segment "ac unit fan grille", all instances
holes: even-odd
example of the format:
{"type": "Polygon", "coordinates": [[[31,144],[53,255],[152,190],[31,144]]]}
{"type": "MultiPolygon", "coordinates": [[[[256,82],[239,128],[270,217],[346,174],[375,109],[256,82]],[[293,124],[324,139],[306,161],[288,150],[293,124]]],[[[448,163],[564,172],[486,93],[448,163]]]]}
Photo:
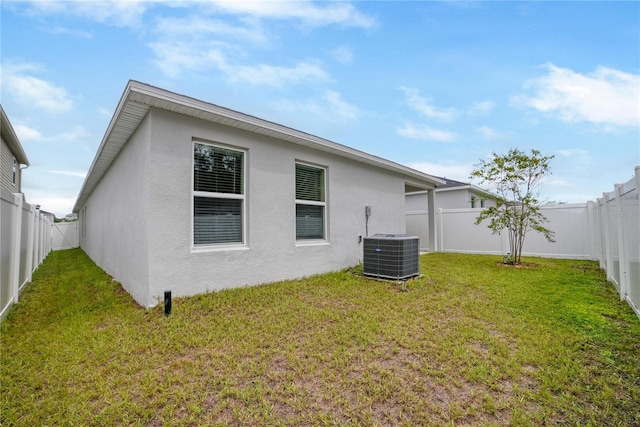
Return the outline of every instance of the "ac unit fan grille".
{"type": "Polygon", "coordinates": [[[383,278],[400,280],[419,275],[419,238],[414,236],[410,236],[398,234],[377,234],[370,237],[364,237],[363,248],[364,252],[363,261],[363,273],[368,276],[383,278]]]}

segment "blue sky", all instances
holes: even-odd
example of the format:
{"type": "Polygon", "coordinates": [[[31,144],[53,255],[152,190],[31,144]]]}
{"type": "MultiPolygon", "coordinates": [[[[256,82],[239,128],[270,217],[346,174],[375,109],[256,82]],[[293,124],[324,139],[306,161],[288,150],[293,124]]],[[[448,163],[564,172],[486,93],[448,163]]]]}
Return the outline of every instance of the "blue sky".
{"type": "Polygon", "coordinates": [[[32,164],[23,174],[26,199],[61,217],[70,211],[128,79],[133,79],[311,133],[436,175],[466,181],[475,163],[494,152],[505,153],[511,148],[537,149],[546,155],[555,155],[551,175],[542,188],[542,198],[569,203],[591,201],[633,176],[634,167],[640,163],[640,3],[635,1],[586,2],[360,1],[257,1],[1,1],[1,101],[32,164]]]}

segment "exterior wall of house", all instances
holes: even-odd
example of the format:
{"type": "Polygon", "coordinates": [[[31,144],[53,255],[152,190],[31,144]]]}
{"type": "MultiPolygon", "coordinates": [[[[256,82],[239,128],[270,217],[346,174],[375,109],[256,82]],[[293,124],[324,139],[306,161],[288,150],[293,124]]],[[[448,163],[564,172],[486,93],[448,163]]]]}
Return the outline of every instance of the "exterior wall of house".
{"type": "MultiPolygon", "coordinates": [[[[426,251],[439,250],[439,248],[429,246],[430,237],[429,230],[429,204],[427,192],[408,193],[405,198],[406,228],[408,234],[414,235],[420,237],[420,249],[426,251]]],[[[476,209],[481,209],[480,200],[484,199],[482,194],[473,190],[466,188],[459,188],[454,190],[436,191],[435,196],[435,207],[445,209],[467,209],[471,208],[471,196],[477,197],[476,209]]],[[[496,205],[494,200],[485,199],[485,207],[496,205]]]]}
{"type": "Polygon", "coordinates": [[[344,158],[275,139],[193,118],[189,118],[161,110],[150,111],[153,124],[151,131],[148,210],[149,292],[145,300],[136,299],[143,305],[152,306],[161,300],[165,290],[171,290],[173,296],[183,296],[242,286],[296,278],[340,269],[358,264],[362,257],[362,245],[358,238],[365,235],[365,206],[373,207],[368,227],[369,233],[405,233],[405,214],[399,207],[404,203],[404,178],[399,174],[365,165],[344,158]],[[246,247],[239,249],[194,250],[191,245],[192,227],[192,204],[193,138],[246,150],[246,198],[247,208],[246,247]],[[327,167],[327,206],[328,238],[326,243],[310,244],[295,244],[295,164],[297,160],[327,167]]]}
{"type": "Polygon", "coordinates": [[[124,287],[139,303],[144,304],[148,301],[148,247],[149,173],[150,117],[146,117],[120,153],[79,212],[80,244],[83,250],[92,258],[95,263],[121,283],[124,287]]]}
{"type": "Polygon", "coordinates": [[[0,186],[13,193],[17,193],[21,192],[21,171],[18,164],[18,166],[16,173],[16,181],[14,185],[12,178],[14,155],[3,137],[1,138],[0,153],[0,186]]]}
{"type": "MultiPolygon", "coordinates": [[[[437,201],[438,203],[437,208],[447,209],[464,208],[471,208],[471,195],[468,189],[458,189],[460,190],[437,191],[437,201]]],[[[478,202],[477,207],[480,207],[478,202]]]]}

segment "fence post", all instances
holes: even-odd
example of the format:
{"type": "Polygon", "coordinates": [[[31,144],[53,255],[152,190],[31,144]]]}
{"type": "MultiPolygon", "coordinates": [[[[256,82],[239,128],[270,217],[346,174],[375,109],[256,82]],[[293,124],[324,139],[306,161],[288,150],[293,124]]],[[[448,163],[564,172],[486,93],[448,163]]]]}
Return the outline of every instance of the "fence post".
{"type": "Polygon", "coordinates": [[[596,207],[595,203],[592,201],[588,201],[587,204],[588,228],[589,236],[589,254],[592,260],[598,259],[598,244],[599,234],[596,225],[597,224],[596,207]]]}
{"type": "Polygon", "coordinates": [[[443,209],[438,207],[436,215],[436,227],[433,228],[437,230],[436,235],[436,249],[444,253],[444,244],[443,221],[443,209]]]}
{"type": "Polygon", "coordinates": [[[39,239],[40,233],[40,223],[39,219],[40,215],[40,209],[38,205],[36,206],[33,219],[34,223],[34,243],[32,255],[33,259],[33,270],[37,269],[39,265],[39,252],[40,252],[39,248],[40,238],[39,239]]]}
{"type": "Polygon", "coordinates": [[[22,230],[22,215],[23,195],[19,193],[14,193],[14,201],[15,199],[14,210],[15,214],[13,222],[13,235],[11,239],[12,243],[11,254],[10,279],[10,288],[14,299],[14,303],[17,303],[19,299],[20,275],[21,232],[22,230]]]}
{"type": "Polygon", "coordinates": [[[615,184],[615,200],[618,214],[616,218],[615,217],[616,223],[618,249],[620,286],[620,299],[624,301],[629,290],[628,281],[628,273],[627,268],[628,262],[626,252],[625,238],[624,233],[622,196],[623,190],[623,184],[615,184]]]}
{"type": "Polygon", "coordinates": [[[29,214],[27,218],[26,226],[28,227],[27,234],[27,245],[25,253],[26,255],[26,263],[25,267],[26,271],[26,282],[28,283],[32,281],[33,265],[33,261],[34,235],[34,222],[33,218],[35,214],[35,209],[33,205],[29,205],[29,214]]]}

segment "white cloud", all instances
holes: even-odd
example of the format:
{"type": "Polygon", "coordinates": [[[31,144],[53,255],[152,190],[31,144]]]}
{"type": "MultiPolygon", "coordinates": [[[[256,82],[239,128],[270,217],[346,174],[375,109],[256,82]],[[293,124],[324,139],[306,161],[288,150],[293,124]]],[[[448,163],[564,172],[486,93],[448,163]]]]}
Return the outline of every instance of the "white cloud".
{"type": "Polygon", "coordinates": [[[290,66],[281,66],[265,64],[249,65],[239,64],[236,58],[244,56],[241,51],[228,43],[218,40],[200,39],[195,40],[175,41],[153,43],[149,45],[157,58],[153,61],[167,76],[176,77],[185,72],[202,72],[213,69],[222,72],[230,82],[279,87],[304,82],[329,80],[329,75],[324,69],[320,62],[312,60],[300,61],[290,66]]]}
{"type": "Polygon", "coordinates": [[[3,90],[13,95],[17,101],[24,105],[31,106],[44,110],[51,113],[59,113],[68,111],[73,108],[73,102],[65,89],[47,81],[29,74],[40,70],[39,66],[33,64],[21,63],[9,63],[3,64],[1,81],[3,90]]]}
{"type": "Polygon", "coordinates": [[[40,205],[42,210],[53,213],[57,218],[63,218],[66,214],[71,213],[75,202],[75,197],[54,197],[48,194],[48,192],[41,190],[25,188],[23,187],[26,197],[28,203],[32,205],[40,205]]]}
{"type": "Polygon", "coordinates": [[[470,173],[473,169],[473,164],[463,164],[452,162],[439,163],[423,162],[413,162],[406,165],[412,168],[424,172],[428,174],[464,182],[468,182],[470,173]]]}
{"type": "Polygon", "coordinates": [[[81,178],[85,179],[87,172],[76,171],[64,170],[47,170],[48,173],[56,174],[59,175],[75,177],[81,178]]]}
{"type": "Polygon", "coordinates": [[[360,12],[349,2],[316,3],[308,0],[291,1],[287,0],[256,0],[252,1],[220,0],[183,1],[169,0],[33,0],[21,2],[30,14],[49,15],[62,14],[80,17],[111,25],[135,27],[140,25],[144,14],[153,7],[160,4],[169,7],[190,8],[200,14],[224,13],[245,18],[262,19],[297,20],[310,27],[317,27],[331,25],[341,25],[347,27],[371,28],[377,24],[375,19],[360,12]]]}
{"type": "MultiPolygon", "coordinates": [[[[84,18],[111,25],[129,27],[136,27],[140,25],[142,18],[148,7],[155,3],[161,3],[160,1],[150,0],[112,0],[108,1],[100,0],[35,0],[22,2],[27,8],[29,14],[46,15],[53,15],[57,14],[74,16],[84,18]]],[[[174,2],[164,2],[171,5],[174,2]]]]}
{"type": "Polygon", "coordinates": [[[193,40],[207,40],[214,36],[225,38],[229,38],[249,42],[255,45],[263,45],[268,44],[268,38],[257,21],[244,22],[240,24],[213,18],[197,16],[193,16],[185,19],[173,18],[163,18],[159,19],[154,30],[157,35],[167,39],[174,40],[182,38],[187,38],[193,40]]]}
{"type": "Polygon", "coordinates": [[[490,100],[484,100],[486,101],[475,102],[469,111],[469,115],[474,116],[481,115],[485,115],[492,111],[495,106],[494,102],[490,100]]]}
{"type": "Polygon", "coordinates": [[[360,112],[357,107],[344,101],[341,96],[338,92],[331,91],[327,91],[323,97],[324,100],[326,101],[331,113],[339,117],[350,120],[354,120],[358,118],[360,112]]]}
{"type": "Polygon", "coordinates": [[[161,69],[163,73],[171,77],[176,77],[184,71],[205,71],[212,68],[224,70],[228,69],[226,58],[223,52],[223,46],[214,42],[211,42],[200,45],[177,41],[175,42],[162,42],[149,44],[156,56],[154,63],[161,69]]]}
{"type": "Polygon", "coordinates": [[[262,85],[278,87],[293,83],[299,83],[304,81],[327,80],[329,77],[320,64],[314,61],[304,61],[298,63],[291,67],[274,66],[262,64],[255,66],[227,66],[222,69],[227,75],[230,80],[236,82],[245,82],[254,85],[262,85]]]}
{"type": "Polygon", "coordinates": [[[58,35],[66,35],[83,38],[88,39],[93,39],[93,34],[86,31],[63,27],[59,25],[54,25],[56,26],[49,27],[43,29],[51,34],[58,35]]]}
{"type": "Polygon", "coordinates": [[[448,142],[452,142],[456,140],[456,134],[451,132],[434,128],[427,125],[418,126],[410,122],[406,122],[403,126],[397,129],[398,134],[407,138],[427,141],[448,142]]]}
{"type": "Polygon", "coordinates": [[[446,122],[452,121],[458,114],[456,110],[452,108],[441,109],[434,106],[430,103],[430,100],[421,96],[418,90],[412,88],[402,87],[399,89],[404,92],[406,97],[407,103],[409,106],[423,116],[430,119],[435,119],[446,122]]]}
{"type": "Polygon", "coordinates": [[[490,127],[486,126],[483,126],[476,129],[477,133],[481,135],[484,139],[493,140],[501,139],[504,138],[504,134],[490,127]]]}
{"type": "Polygon", "coordinates": [[[555,151],[560,155],[582,164],[589,163],[591,159],[591,157],[588,151],[583,149],[563,149],[555,151]]]}
{"type": "Polygon", "coordinates": [[[92,138],[91,133],[87,129],[82,126],[76,126],[70,129],[69,131],[56,134],[47,135],[36,129],[23,124],[16,124],[14,128],[18,137],[22,142],[31,141],[49,143],[57,143],[61,144],[68,143],[75,143],[88,140],[92,138]]]}
{"type": "Polygon", "coordinates": [[[352,4],[345,2],[338,2],[324,3],[319,6],[310,1],[248,1],[226,0],[216,0],[211,2],[224,11],[228,13],[243,15],[264,19],[293,19],[298,20],[311,27],[317,27],[335,24],[350,27],[372,28],[376,25],[376,20],[359,12],[352,4]]]}
{"type": "Polygon", "coordinates": [[[21,124],[14,125],[14,129],[20,141],[24,142],[28,141],[37,140],[42,140],[42,134],[37,130],[21,124]]]}
{"type": "Polygon", "coordinates": [[[587,122],[607,126],[631,126],[636,127],[640,125],[640,75],[628,73],[605,67],[599,67],[589,74],[581,74],[566,68],[561,68],[549,63],[544,66],[548,74],[527,83],[526,87],[533,92],[530,96],[521,96],[513,98],[514,103],[524,105],[545,113],[552,113],[565,122],[587,122]]]}
{"type": "Polygon", "coordinates": [[[545,185],[547,185],[555,187],[568,187],[573,186],[573,184],[567,180],[560,177],[545,177],[542,183],[545,185]]]}
{"type": "Polygon", "coordinates": [[[276,108],[286,112],[298,112],[303,111],[322,117],[324,121],[339,122],[353,121],[358,119],[360,115],[360,111],[358,107],[344,101],[340,93],[333,91],[325,91],[320,100],[313,100],[306,102],[281,102],[276,104],[276,108]]]}

